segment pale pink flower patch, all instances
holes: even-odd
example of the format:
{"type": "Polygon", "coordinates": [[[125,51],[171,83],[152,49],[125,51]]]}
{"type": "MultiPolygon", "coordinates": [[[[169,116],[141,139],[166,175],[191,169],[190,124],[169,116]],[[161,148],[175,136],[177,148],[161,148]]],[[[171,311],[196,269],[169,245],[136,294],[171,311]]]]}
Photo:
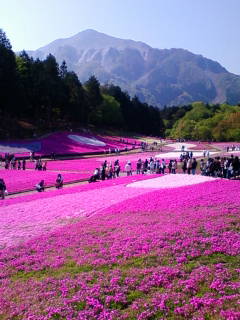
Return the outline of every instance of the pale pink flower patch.
{"type": "Polygon", "coordinates": [[[155,188],[160,189],[171,188],[175,188],[202,183],[216,180],[216,178],[208,177],[208,176],[181,174],[169,174],[164,176],[163,176],[151,179],[152,180],[142,181],[138,181],[127,185],[127,187],[140,188],[155,188]]]}

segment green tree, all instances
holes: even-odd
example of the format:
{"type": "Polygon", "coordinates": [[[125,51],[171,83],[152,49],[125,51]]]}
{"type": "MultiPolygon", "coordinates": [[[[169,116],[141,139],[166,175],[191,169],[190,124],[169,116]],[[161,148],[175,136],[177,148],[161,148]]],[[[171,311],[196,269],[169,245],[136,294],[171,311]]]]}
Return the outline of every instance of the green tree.
{"type": "Polygon", "coordinates": [[[85,108],[86,102],[84,89],[83,89],[82,85],[77,76],[74,72],[67,72],[64,79],[64,84],[66,89],[67,97],[66,107],[64,112],[72,121],[82,123],[80,124],[85,124],[87,120],[87,108],[85,108]]]}
{"type": "Polygon", "coordinates": [[[115,127],[120,128],[123,124],[123,119],[120,107],[120,103],[116,101],[117,100],[113,97],[108,95],[103,94],[103,101],[101,106],[102,120],[102,124],[107,127],[115,127]]]}
{"type": "Polygon", "coordinates": [[[33,92],[33,82],[32,69],[34,61],[28,55],[24,50],[23,52],[21,52],[19,56],[16,56],[16,60],[18,77],[19,81],[20,102],[19,110],[21,114],[21,116],[25,117],[29,116],[33,117],[34,116],[33,99],[34,101],[33,92]]]}
{"type": "Polygon", "coordinates": [[[60,72],[60,76],[63,80],[67,74],[68,70],[67,69],[67,65],[65,60],[63,60],[62,65],[61,63],[59,74],[60,72]]]}
{"type": "Polygon", "coordinates": [[[14,115],[19,107],[17,103],[18,99],[18,90],[17,92],[18,85],[15,55],[11,48],[10,42],[6,36],[5,32],[0,28],[0,109],[3,115],[9,114],[14,115]]]}

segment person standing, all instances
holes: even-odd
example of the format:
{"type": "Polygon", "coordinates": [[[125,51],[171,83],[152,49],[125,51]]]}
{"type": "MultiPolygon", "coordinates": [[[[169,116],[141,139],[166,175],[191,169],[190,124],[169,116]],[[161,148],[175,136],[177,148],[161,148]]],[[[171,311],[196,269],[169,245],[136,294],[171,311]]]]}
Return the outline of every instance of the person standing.
{"type": "Polygon", "coordinates": [[[142,162],[140,158],[137,162],[136,170],[137,168],[136,173],[139,174],[140,174],[142,165],[142,162]]]}
{"type": "Polygon", "coordinates": [[[22,164],[22,170],[25,170],[26,168],[26,161],[27,160],[23,159],[22,164]]]}
{"type": "Polygon", "coordinates": [[[101,180],[105,180],[106,174],[106,170],[105,172],[106,169],[104,165],[103,165],[101,169],[101,180]]]}
{"type": "Polygon", "coordinates": [[[45,171],[47,170],[47,162],[46,160],[42,166],[42,170],[45,171]]]}
{"type": "Polygon", "coordinates": [[[1,178],[0,181],[0,195],[3,200],[5,197],[6,189],[6,185],[4,181],[5,180],[1,178]]]}
{"type": "Polygon", "coordinates": [[[187,162],[187,173],[190,174],[191,173],[192,165],[192,160],[190,157],[187,162]]]}
{"type": "Polygon", "coordinates": [[[22,161],[18,160],[18,170],[21,170],[21,162],[22,161]]]}
{"type": "Polygon", "coordinates": [[[164,174],[165,172],[166,164],[164,159],[162,159],[160,167],[160,173],[164,174]]]}
{"type": "Polygon", "coordinates": [[[114,176],[116,177],[119,177],[120,169],[120,165],[118,161],[114,166],[114,174],[115,172],[114,176]]]}
{"type": "Polygon", "coordinates": [[[169,174],[172,173],[172,160],[170,160],[168,165],[169,173],[169,174]]]}
{"type": "Polygon", "coordinates": [[[129,160],[125,166],[125,170],[127,174],[127,176],[133,175],[132,174],[131,162],[129,160]]]}
{"type": "Polygon", "coordinates": [[[176,174],[177,164],[177,163],[176,159],[172,161],[172,174],[176,174]]]}
{"type": "Polygon", "coordinates": [[[185,159],[183,160],[182,169],[182,170],[185,175],[187,168],[187,160],[185,159]]]}
{"type": "Polygon", "coordinates": [[[200,167],[201,175],[205,175],[205,164],[204,159],[201,159],[200,162],[200,167]]]}
{"type": "Polygon", "coordinates": [[[197,166],[197,163],[196,158],[193,158],[192,165],[192,174],[195,175],[197,166]]]}

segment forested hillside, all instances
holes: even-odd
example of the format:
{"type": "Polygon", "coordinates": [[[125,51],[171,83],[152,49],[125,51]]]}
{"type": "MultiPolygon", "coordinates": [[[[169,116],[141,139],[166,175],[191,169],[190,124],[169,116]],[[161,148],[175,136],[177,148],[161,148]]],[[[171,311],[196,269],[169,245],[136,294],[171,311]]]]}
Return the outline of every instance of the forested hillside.
{"type": "Polygon", "coordinates": [[[11,45],[4,32],[0,29],[0,117],[1,123],[0,138],[31,136],[34,133],[41,133],[71,127],[113,128],[146,134],[163,135],[164,131],[159,109],[139,101],[138,97],[130,98],[127,92],[123,92],[121,88],[113,85],[102,87],[97,79],[93,74],[83,85],[79,80],[76,74],[68,71],[65,61],[59,66],[53,54],[48,55],[45,60],[33,59],[24,51],[16,57],[12,50],[11,45]]]}
{"type": "Polygon", "coordinates": [[[231,106],[227,104],[218,105],[210,105],[199,102],[195,102],[191,106],[179,108],[171,115],[171,108],[162,115],[165,117],[165,124],[170,127],[166,130],[166,134],[174,138],[182,138],[196,140],[205,140],[228,141],[240,141],[240,106],[231,106]],[[176,114],[181,118],[177,120],[176,114]]]}

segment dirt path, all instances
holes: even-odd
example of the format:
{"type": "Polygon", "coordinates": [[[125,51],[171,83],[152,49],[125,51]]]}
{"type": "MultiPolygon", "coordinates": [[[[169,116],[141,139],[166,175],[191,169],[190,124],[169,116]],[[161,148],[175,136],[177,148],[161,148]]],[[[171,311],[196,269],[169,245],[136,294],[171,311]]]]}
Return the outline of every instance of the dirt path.
{"type": "MultiPolygon", "coordinates": [[[[35,190],[27,190],[29,191],[24,191],[8,195],[7,197],[6,195],[6,199],[9,199],[13,198],[20,197],[33,194],[35,194],[38,192],[35,190]]],[[[71,187],[88,183],[88,181],[86,180],[82,181],[74,182],[65,183],[64,186],[64,188],[67,188],[71,187]]],[[[54,186],[48,186],[50,187],[46,187],[44,192],[49,192],[53,190],[56,190],[56,187],[54,186]]]]}

